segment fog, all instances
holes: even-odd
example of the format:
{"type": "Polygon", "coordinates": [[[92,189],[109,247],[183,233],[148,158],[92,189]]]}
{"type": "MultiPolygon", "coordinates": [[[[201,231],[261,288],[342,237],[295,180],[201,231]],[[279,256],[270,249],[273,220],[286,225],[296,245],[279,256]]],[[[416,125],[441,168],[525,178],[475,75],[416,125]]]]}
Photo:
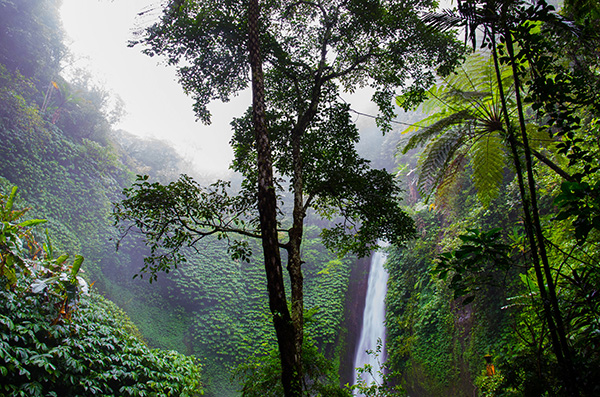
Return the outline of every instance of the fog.
{"type": "Polygon", "coordinates": [[[138,16],[139,12],[158,7],[157,1],[147,0],[106,1],[92,0],[64,0],[61,12],[64,26],[75,61],[67,65],[67,69],[86,68],[97,82],[111,92],[114,97],[118,96],[124,101],[126,114],[116,126],[136,135],[167,140],[187,159],[191,161],[200,172],[213,173],[225,173],[233,155],[229,143],[231,136],[230,121],[233,116],[240,115],[249,103],[249,95],[244,94],[227,104],[216,103],[211,106],[213,113],[213,123],[209,126],[196,122],[192,107],[192,100],[186,96],[177,81],[175,69],[162,64],[160,59],[142,54],[139,47],[129,48],[126,43],[134,37],[134,31],[158,16],[158,12],[149,12],[143,17],[138,16]]]}
{"type": "MultiPolygon", "coordinates": [[[[197,172],[219,176],[226,174],[233,155],[229,143],[232,132],[229,124],[232,118],[241,115],[251,102],[249,91],[227,103],[216,102],[210,105],[213,115],[213,122],[209,127],[195,120],[191,98],[185,95],[177,80],[175,69],[167,66],[157,57],[150,57],[141,53],[141,47],[127,47],[128,41],[134,38],[135,31],[151,24],[160,14],[161,2],[154,0],[124,0],[112,1],[90,0],[63,0],[61,13],[70,48],[74,56],[73,61],[65,65],[67,72],[82,68],[88,70],[96,81],[110,92],[114,98],[119,97],[124,101],[126,114],[115,127],[139,136],[168,140],[180,154],[194,165],[197,172]]],[[[353,95],[345,95],[344,99],[352,104],[353,108],[363,113],[376,114],[376,106],[369,101],[370,95],[360,92],[353,95]]],[[[372,131],[375,127],[374,119],[356,115],[355,121],[362,131],[372,131]]]]}

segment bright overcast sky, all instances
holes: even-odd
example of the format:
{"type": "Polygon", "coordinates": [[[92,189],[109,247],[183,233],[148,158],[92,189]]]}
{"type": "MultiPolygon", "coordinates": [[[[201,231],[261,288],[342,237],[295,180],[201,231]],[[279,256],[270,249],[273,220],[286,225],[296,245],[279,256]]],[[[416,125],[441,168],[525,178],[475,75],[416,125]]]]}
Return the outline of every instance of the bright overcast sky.
{"type": "Polygon", "coordinates": [[[141,19],[136,14],[158,3],[156,0],[63,0],[62,13],[63,24],[70,41],[70,47],[76,58],[76,65],[88,69],[103,86],[124,100],[127,114],[117,127],[137,135],[169,140],[186,158],[193,161],[199,170],[209,172],[226,170],[232,158],[232,151],[229,145],[231,134],[229,123],[234,116],[239,116],[250,102],[249,94],[243,95],[227,104],[215,103],[211,108],[213,112],[213,123],[208,127],[196,121],[192,108],[192,100],[186,96],[177,81],[174,69],[159,64],[160,59],[140,54],[140,48],[127,48],[127,41],[133,37],[133,30],[142,23],[147,23],[148,19],[141,19]]]}
{"type": "MultiPolygon", "coordinates": [[[[215,103],[211,106],[214,122],[208,127],[196,121],[192,108],[192,100],[186,96],[177,81],[174,69],[160,64],[161,59],[141,54],[139,47],[129,48],[126,43],[134,37],[132,32],[142,24],[149,24],[152,17],[139,17],[137,13],[150,9],[160,9],[160,0],[63,0],[62,13],[63,25],[70,41],[70,47],[76,59],[75,66],[87,69],[107,89],[124,100],[127,114],[117,127],[140,136],[153,137],[170,141],[182,155],[193,162],[199,171],[213,173],[227,170],[233,155],[229,143],[231,135],[230,122],[232,118],[241,115],[252,99],[247,91],[227,104],[215,103]]],[[[376,112],[374,105],[368,101],[369,95],[359,94],[344,95],[345,99],[351,101],[356,109],[371,114],[376,112]]],[[[359,127],[373,127],[373,120],[362,117],[357,120],[359,127]]]]}

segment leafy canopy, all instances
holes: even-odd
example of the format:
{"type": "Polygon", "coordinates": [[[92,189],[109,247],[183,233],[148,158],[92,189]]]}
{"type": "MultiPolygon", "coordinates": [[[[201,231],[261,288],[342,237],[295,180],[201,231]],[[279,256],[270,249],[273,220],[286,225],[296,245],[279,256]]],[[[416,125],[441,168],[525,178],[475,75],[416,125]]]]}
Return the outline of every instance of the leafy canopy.
{"type": "MultiPolygon", "coordinates": [[[[292,109],[287,115],[292,118],[311,104],[312,96],[320,94],[320,88],[323,83],[337,80],[341,88],[353,93],[358,88],[370,86],[376,89],[375,99],[382,111],[382,121],[388,120],[393,114],[392,102],[393,90],[412,83],[415,99],[433,80],[435,68],[443,75],[450,71],[454,62],[462,53],[462,47],[452,39],[452,33],[442,34],[429,28],[419,18],[419,13],[433,9],[436,3],[426,0],[408,2],[397,0],[295,2],[282,0],[261,1],[260,25],[262,30],[260,39],[264,65],[268,104],[273,103],[275,108],[283,112],[292,109]]],[[[249,66],[247,60],[247,43],[246,4],[242,1],[222,1],[171,1],[161,22],[147,29],[145,37],[130,44],[144,44],[146,54],[166,56],[170,64],[177,65],[181,85],[195,100],[194,108],[199,119],[210,123],[210,113],[207,106],[214,99],[226,101],[249,85],[249,66]]]]}
{"type": "MultiPolygon", "coordinates": [[[[435,4],[429,1],[411,2],[389,1],[330,1],[308,2],[270,1],[260,3],[261,49],[264,64],[266,113],[274,167],[283,181],[278,190],[283,195],[287,185],[300,200],[294,203],[296,214],[304,214],[312,207],[334,224],[323,236],[328,246],[342,253],[352,252],[365,256],[375,245],[378,238],[399,242],[412,233],[412,223],[399,206],[399,189],[388,172],[371,169],[368,162],[360,157],[354,148],[360,136],[350,116],[350,108],[340,97],[340,93],[370,86],[374,91],[373,100],[380,106],[379,123],[384,132],[390,129],[389,121],[393,116],[393,97],[396,90],[412,86],[409,102],[419,97],[432,82],[435,70],[445,75],[462,54],[462,46],[453,40],[451,33],[441,34],[429,28],[419,20],[419,12],[432,9],[435,4]]],[[[195,100],[194,110],[201,121],[210,122],[209,102],[216,99],[226,101],[248,86],[246,3],[237,1],[173,1],[168,5],[161,21],[147,30],[144,38],[132,44],[144,44],[146,54],[166,56],[170,64],[177,65],[181,84],[195,100]]],[[[233,121],[234,135],[232,142],[235,154],[233,169],[246,176],[242,191],[246,204],[256,198],[256,154],[250,110],[245,115],[233,121]]],[[[117,211],[118,221],[134,220],[143,216],[133,205],[136,190],[129,190],[129,199],[117,211]]],[[[255,224],[246,222],[249,234],[256,234],[255,224]]],[[[143,228],[148,225],[138,222],[137,226],[143,228]]]]}

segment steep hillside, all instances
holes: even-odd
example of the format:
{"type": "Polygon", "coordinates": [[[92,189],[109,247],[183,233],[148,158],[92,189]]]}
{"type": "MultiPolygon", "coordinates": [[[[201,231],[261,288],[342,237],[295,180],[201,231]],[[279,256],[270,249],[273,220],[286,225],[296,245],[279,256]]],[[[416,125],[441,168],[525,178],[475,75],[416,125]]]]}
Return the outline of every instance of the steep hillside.
{"type": "MultiPolygon", "coordinates": [[[[207,395],[219,396],[236,395],[239,386],[231,371],[249,356],[266,354],[276,345],[268,312],[264,272],[261,255],[253,256],[249,264],[231,259],[224,241],[215,239],[206,242],[198,252],[185,252],[189,262],[170,273],[159,275],[157,282],[150,283],[147,277],[134,278],[142,268],[147,249],[134,235],[121,240],[111,217],[113,203],[121,199],[121,191],[132,183],[136,174],[149,174],[151,179],[167,183],[183,172],[194,173],[172,148],[159,141],[142,140],[126,132],[114,130],[106,92],[83,79],[68,81],[61,77],[59,64],[65,53],[57,10],[60,2],[30,0],[19,3],[0,1],[0,14],[3,18],[0,42],[0,187],[4,193],[14,186],[19,186],[18,205],[31,206],[30,217],[48,219],[47,227],[56,251],[82,254],[86,259],[81,273],[94,288],[125,310],[150,346],[175,350],[198,357],[202,363],[202,377],[207,395]]],[[[339,260],[325,250],[319,240],[317,227],[309,227],[304,244],[306,291],[306,306],[312,312],[307,331],[329,358],[336,361],[344,347],[342,321],[352,259],[339,260]]],[[[39,228],[36,232],[42,237],[44,230],[39,228]]],[[[261,252],[257,245],[253,252],[261,252]]]]}

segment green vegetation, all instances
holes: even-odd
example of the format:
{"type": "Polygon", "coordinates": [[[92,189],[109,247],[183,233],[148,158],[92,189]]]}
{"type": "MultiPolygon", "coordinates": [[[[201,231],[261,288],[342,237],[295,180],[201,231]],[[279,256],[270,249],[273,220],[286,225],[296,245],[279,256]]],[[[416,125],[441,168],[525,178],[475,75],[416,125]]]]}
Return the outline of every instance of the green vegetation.
{"type": "Polygon", "coordinates": [[[71,263],[67,254],[56,257],[49,238],[42,247],[35,241],[31,227],[46,221],[34,219],[16,222],[26,214],[27,209],[17,210],[13,208],[17,189],[13,188],[9,196],[0,195],[0,220],[2,224],[0,231],[0,294],[3,304],[0,310],[0,371],[3,380],[0,392],[2,396],[35,396],[88,395],[123,396],[164,395],[196,396],[202,394],[199,366],[194,359],[172,351],[150,350],[142,340],[134,335],[140,334],[124,313],[113,304],[90,290],[84,279],[78,275],[84,258],[78,255],[71,263]]]}
{"type": "Polygon", "coordinates": [[[326,246],[341,256],[349,253],[364,257],[375,248],[379,239],[400,245],[413,234],[413,225],[400,205],[399,188],[390,172],[373,168],[356,150],[360,134],[350,115],[350,106],[340,99],[340,94],[369,86],[374,92],[372,99],[379,107],[378,123],[384,132],[390,131],[393,91],[410,86],[414,101],[432,81],[435,70],[447,74],[460,58],[462,47],[452,36],[426,26],[418,15],[434,8],[429,1],[375,1],[368,4],[351,1],[301,2],[216,1],[212,2],[174,0],[165,4],[160,20],[146,29],[137,44],[145,45],[146,54],[163,56],[177,68],[183,89],[194,99],[194,110],[199,120],[210,122],[209,103],[216,99],[225,101],[249,86],[252,90],[252,106],[244,116],[233,120],[234,136],[231,143],[235,154],[232,168],[243,175],[242,188],[238,195],[230,193],[223,181],[204,188],[186,176],[168,185],[148,183],[143,177],[123,193],[127,196],[116,208],[117,221],[125,231],[139,230],[152,251],[146,263],[153,275],[183,261],[182,247],[197,247],[206,236],[218,235],[229,240],[233,259],[248,259],[250,252],[245,241],[237,240],[238,236],[261,239],[270,309],[280,352],[282,381],[285,396],[303,395],[303,345],[305,304],[302,248],[305,218],[312,211],[329,222],[320,233],[326,246]],[[281,250],[286,252],[290,290],[289,307],[283,277],[281,250]],[[288,191],[290,210],[278,202],[288,191]]]}
{"type": "MultiPolygon", "coordinates": [[[[389,174],[374,172],[354,149],[359,138],[347,105],[340,102],[333,79],[318,88],[317,113],[302,134],[303,186],[297,186],[290,131],[310,107],[312,88],[298,83],[313,72],[323,77],[348,63],[293,62],[295,56],[305,56],[321,36],[315,35],[304,45],[267,25],[262,33],[267,89],[267,116],[275,150],[273,163],[285,180],[279,185],[283,212],[291,213],[288,181],[318,208],[308,212],[300,234],[292,215],[280,218],[280,240],[284,246],[294,232],[302,260],[304,343],[301,350],[304,388],[311,395],[347,396],[350,388],[341,388],[338,373],[347,349],[344,313],[355,257],[338,257],[327,250],[324,241],[364,255],[378,230],[402,241],[406,230],[389,227],[396,220],[414,221],[417,236],[406,244],[390,247],[386,355],[388,372],[382,385],[359,384],[354,388],[367,395],[462,396],[595,396],[600,391],[600,294],[599,244],[600,234],[600,110],[598,69],[598,7],[590,2],[568,2],[558,15],[544,3],[468,1],[453,11],[422,15],[425,22],[439,29],[467,26],[467,36],[475,40],[475,27],[483,30],[480,49],[451,74],[442,73],[437,84],[410,91],[396,101],[409,107],[422,101],[426,114],[403,134],[388,130],[381,150],[367,145],[382,166],[399,138],[399,185],[407,190],[402,209],[395,200],[373,202],[369,185],[357,182],[377,180],[387,197],[400,192],[389,174]],[[337,215],[364,211],[369,238],[353,234],[356,229],[322,235],[323,228],[336,228],[337,215]],[[484,356],[490,353],[496,374],[488,376],[484,356]],[[349,180],[356,190],[343,191],[349,180]],[[322,214],[332,222],[315,221],[322,214]]],[[[247,234],[232,246],[224,230],[206,237],[196,249],[181,244],[148,246],[134,233],[120,240],[112,220],[113,202],[121,202],[123,188],[162,187],[152,201],[164,208],[179,206],[196,211],[187,195],[193,187],[211,206],[212,220],[255,232],[254,150],[250,114],[235,121],[236,168],[248,178],[239,191],[222,182],[207,190],[181,174],[190,166],[162,141],[143,141],[111,125],[120,110],[108,108],[108,95],[82,75],[70,82],[61,77],[59,66],[66,55],[57,10],[58,0],[0,1],[0,193],[2,225],[0,229],[0,395],[205,395],[220,396],[283,394],[280,363],[260,245],[247,234]],[[158,258],[163,267],[145,267],[144,258],[158,258]],[[247,214],[236,219],[224,206],[247,214]],[[135,174],[149,174],[135,182],[135,174]]],[[[391,20],[377,2],[349,1],[349,12],[331,20],[329,43],[351,58],[363,50],[374,50],[391,20]],[[363,44],[356,35],[362,29],[371,33],[363,44]]],[[[298,2],[286,9],[279,3],[265,3],[264,24],[273,14],[296,29],[312,17],[331,16],[325,7],[310,15],[314,2],[298,2]]],[[[223,98],[242,87],[233,79],[228,87],[203,85],[198,110],[216,95],[223,98]]],[[[398,84],[400,69],[387,67],[371,71],[386,84],[398,84]]],[[[231,24],[195,26],[184,14],[178,22],[188,27],[230,30],[231,24]]],[[[232,62],[245,74],[245,49],[222,62],[232,62]]],[[[347,86],[361,81],[359,68],[349,71],[347,86]]],[[[393,93],[388,90],[376,98],[385,106],[393,93]]],[[[290,276],[285,275],[286,296],[293,295],[290,276]]],[[[156,210],[136,202],[134,208],[142,213],[156,210]]],[[[238,37],[220,36],[245,44],[245,30],[238,37]]],[[[177,2],[182,13],[196,2],[177,2]]],[[[242,11],[234,19],[242,27],[246,20],[242,11]]]]}
{"type": "Polygon", "coordinates": [[[598,179],[598,131],[597,58],[588,58],[589,51],[599,43],[597,33],[581,40],[580,33],[594,23],[589,19],[575,24],[556,13],[545,3],[475,1],[452,11],[425,17],[436,27],[463,26],[475,44],[475,28],[484,30],[479,55],[468,60],[458,72],[430,90],[425,104],[433,113],[415,126],[418,131],[407,140],[404,152],[422,145],[416,182],[424,198],[414,204],[416,222],[421,233],[411,252],[399,248],[389,263],[392,277],[389,299],[391,368],[402,371],[409,393],[435,395],[470,394],[477,387],[481,395],[513,396],[556,395],[596,395],[600,387],[597,380],[599,353],[596,337],[598,306],[595,284],[598,273],[598,196],[594,187],[598,179]],[[483,355],[493,355],[498,373],[487,378],[483,355]],[[486,18],[491,13],[503,16],[497,19],[486,18]],[[568,53],[561,52],[562,45],[571,48],[568,53]]]}
{"type": "MultiPolygon", "coordinates": [[[[260,397],[266,395],[285,395],[281,381],[281,364],[278,349],[271,349],[269,352],[251,357],[237,368],[236,374],[243,383],[242,394],[249,397],[260,397]]],[[[351,397],[350,389],[341,388],[335,364],[330,360],[326,359],[316,346],[314,341],[308,331],[304,340],[305,345],[302,350],[304,356],[302,361],[304,365],[303,372],[306,376],[303,387],[307,395],[339,397],[351,397]]]]}
{"type": "MultiPolygon", "coordinates": [[[[108,98],[101,88],[92,86],[84,77],[69,83],[58,75],[58,62],[64,51],[55,19],[57,10],[53,3],[44,1],[29,1],[26,7],[17,7],[11,2],[0,2],[1,13],[6,26],[13,26],[13,32],[39,32],[34,45],[19,47],[19,36],[2,37],[0,50],[6,62],[0,66],[0,140],[0,185],[5,192],[15,185],[21,187],[17,205],[32,207],[29,215],[50,220],[46,225],[52,238],[55,252],[78,252],[87,258],[81,276],[126,311],[151,346],[193,354],[204,362],[202,377],[207,394],[223,396],[234,395],[239,387],[230,372],[248,356],[269,350],[274,338],[268,322],[263,270],[256,262],[248,264],[231,260],[222,241],[214,240],[199,252],[187,252],[189,262],[150,285],[144,280],[132,279],[140,270],[147,252],[142,242],[134,238],[121,241],[119,251],[115,252],[116,234],[110,217],[112,202],[119,198],[121,190],[130,184],[135,173],[146,172],[157,180],[168,182],[176,178],[184,164],[172,149],[157,141],[142,141],[122,131],[113,131],[109,122],[114,112],[106,107],[108,98]],[[10,52],[17,48],[28,53],[17,56],[10,52]],[[38,12],[35,19],[30,12],[38,12]]],[[[306,282],[316,288],[307,292],[309,305],[322,307],[314,316],[314,335],[331,354],[341,351],[336,344],[343,313],[343,302],[349,275],[350,259],[329,266],[333,258],[312,235],[308,240],[311,261],[306,282]],[[328,294],[321,296],[315,292],[325,287],[328,294]],[[327,268],[326,276],[318,275],[327,268]]],[[[110,314],[94,306],[90,310],[110,322],[110,314]]]]}

